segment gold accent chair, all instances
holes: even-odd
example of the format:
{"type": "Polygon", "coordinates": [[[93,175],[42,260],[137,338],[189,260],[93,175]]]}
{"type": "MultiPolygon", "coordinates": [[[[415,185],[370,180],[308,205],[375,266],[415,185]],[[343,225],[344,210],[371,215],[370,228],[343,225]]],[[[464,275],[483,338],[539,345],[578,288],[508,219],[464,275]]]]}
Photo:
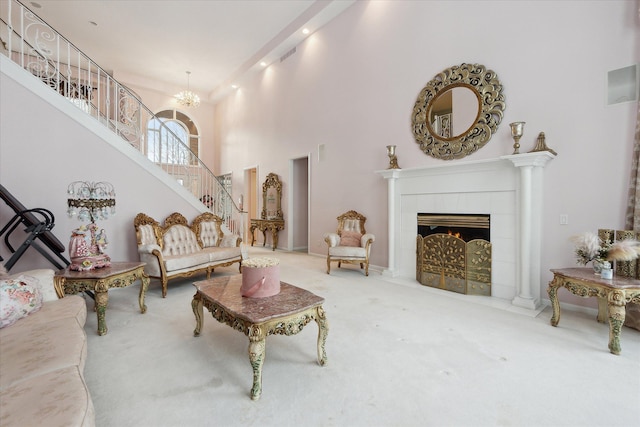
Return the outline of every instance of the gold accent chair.
{"type": "Polygon", "coordinates": [[[331,262],[338,262],[338,268],[340,268],[342,263],[359,264],[361,269],[364,268],[366,277],[368,276],[370,248],[375,239],[374,234],[367,234],[365,228],[366,217],[354,210],[350,210],[337,217],[338,225],[336,233],[325,233],[324,239],[328,246],[327,265],[327,274],[330,274],[331,262]]]}

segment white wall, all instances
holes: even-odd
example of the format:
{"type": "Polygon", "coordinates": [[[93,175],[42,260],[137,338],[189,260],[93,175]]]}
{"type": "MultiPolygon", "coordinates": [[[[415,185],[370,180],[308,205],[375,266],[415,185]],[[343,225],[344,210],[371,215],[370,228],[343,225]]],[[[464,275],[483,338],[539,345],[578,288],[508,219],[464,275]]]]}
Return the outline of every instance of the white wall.
{"type": "MultiPolygon", "coordinates": [[[[410,115],[418,93],[429,80],[444,69],[464,62],[482,64],[495,71],[503,84],[507,105],[502,123],[491,141],[467,160],[494,158],[513,152],[509,122],[526,121],[521,152],[532,150],[539,132],[545,131],[547,144],[559,154],[545,169],[544,232],[541,276],[545,283],[552,277],[548,269],[575,265],[569,236],[599,228],[623,228],[636,116],[636,102],[606,106],[606,72],[640,61],[638,1],[581,1],[360,1],[297,47],[297,52],[283,62],[272,65],[216,107],[215,121],[221,169],[234,171],[234,178],[248,165],[259,164],[260,182],[272,171],[281,176],[286,196],[288,161],[310,151],[312,155],[310,174],[310,253],[326,254],[322,234],[335,228],[337,215],[352,208],[368,216],[367,229],[378,237],[372,249],[372,264],[387,266],[387,182],[373,172],[388,167],[385,145],[394,144],[401,168],[441,163],[421,153],[411,134],[410,115]],[[317,145],[324,144],[324,161],[317,158],[317,145]],[[559,214],[568,214],[569,225],[559,225],[559,214]]],[[[287,228],[280,236],[280,241],[287,241],[287,228]]]]}

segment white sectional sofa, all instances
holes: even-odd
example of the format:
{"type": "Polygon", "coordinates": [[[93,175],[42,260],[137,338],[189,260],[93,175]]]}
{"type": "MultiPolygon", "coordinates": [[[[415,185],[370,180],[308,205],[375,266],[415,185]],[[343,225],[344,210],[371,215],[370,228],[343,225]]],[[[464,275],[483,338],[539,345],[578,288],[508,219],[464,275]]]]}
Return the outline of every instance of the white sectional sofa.
{"type": "Polygon", "coordinates": [[[0,277],[2,316],[2,327],[0,331],[0,425],[4,427],[43,426],[95,426],[95,414],[93,404],[83,374],[87,353],[87,339],[84,327],[87,313],[86,302],[81,296],[68,296],[58,300],[53,282],[54,270],[42,269],[0,277]]]}

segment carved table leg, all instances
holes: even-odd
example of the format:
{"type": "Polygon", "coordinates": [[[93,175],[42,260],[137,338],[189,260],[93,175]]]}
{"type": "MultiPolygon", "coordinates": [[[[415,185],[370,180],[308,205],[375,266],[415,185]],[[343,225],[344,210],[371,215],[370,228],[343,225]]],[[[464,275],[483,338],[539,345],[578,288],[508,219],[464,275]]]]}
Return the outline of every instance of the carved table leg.
{"type": "Polygon", "coordinates": [[[608,315],[608,311],[607,307],[608,303],[606,298],[598,296],[597,298],[598,304],[597,322],[603,323],[607,321],[608,315]]]}
{"type": "Polygon", "coordinates": [[[249,337],[250,341],[249,346],[249,357],[253,372],[253,383],[251,391],[251,399],[256,400],[260,398],[262,389],[262,368],[265,356],[266,338],[263,331],[258,326],[252,325],[249,331],[249,337]]]}
{"type": "Polygon", "coordinates": [[[192,305],[192,309],[196,319],[196,327],[194,331],[194,336],[199,336],[202,328],[203,320],[203,302],[201,297],[198,292],[193,296],[192,305]]]}
{"type": "Polygon", "coordinates": [[[550,283],[547,290],[553,310],[553,314],[550,322],[552,326],[556,326],[559,322],[560,318],[560,311],[559,302],[557,298],[557,293],[559,285],[556,282],[556,277],[550,283]]]}
{"type": "Polygon", "coordinates": [[[621,329],[625,319],[626,314],[625,299],[625,295],[623,291],[610,291],[607,298],[608,302],[609,320],[609,343],[608,347],[611,353],[618,355],[621,353],[620,338],[621,329]]]}
{"type": "Polygon", "coordinates": [[[274,228],[274,229],[271,230],[272,236],[273,247],[272,249],[274,252],[276,248],[278,243],[278,230],[274,228]]]}
{"type": "Polygon", "coordinates": [[[252,227],[250,229],[251,238],[252,238],[251,242],[251,246],[253,246],[255,241],[255,229],[256,228],[252,227]]]}
{"type": "Polygon", "coordinates": [[[263,248],[266,244],[267,239],[266,236],[266,229],[264,229],[262,230],[263,236],[263,248]]]}
{"type": "Polygon", "coordinates": [[[141,313],[145,313],[147,309],[146,305],[145,304],[145,299],[146,291],[147,291],[150,280],[148,276],[143,272],[142,272],[140,276],[141,284],[139,295],[139,303],[141,311],[141,313]]]}
{"type": "Polygon", "coordinates": [[[319,329],[318,334],[318,346],[317,350],[318,354],[318,363],[322,366],[326,365],[327,360],[325,344],[328,333],[329,327],[328,322],[324,311],[322,307],[318,307],[316,311],[316,315],[315,319],[319,329]]]}
{"type": "Polygon", "coordinates": [[[106,324],[105,316],[108,303],[108,288],[107,283],[103,280],[101,280],[96,283],[95,290],[95,306],[97,314],[98,326],[98,335],[102,336],[107,334],[108,330],[106,324]]]}

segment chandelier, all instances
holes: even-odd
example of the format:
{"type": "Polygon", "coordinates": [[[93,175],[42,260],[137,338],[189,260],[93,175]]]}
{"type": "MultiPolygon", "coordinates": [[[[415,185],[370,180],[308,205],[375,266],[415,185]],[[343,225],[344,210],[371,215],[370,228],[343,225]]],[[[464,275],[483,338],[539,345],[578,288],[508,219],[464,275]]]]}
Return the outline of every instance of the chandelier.
{"type": "Polygon", "coordinates": [[[191,91],[190,92],[189,80],[191,72],[186,70],[187,76],[187,90],[182,91],[175,95],[175,97],[178,103],[187,107],[197,107],[200,103],[200,99],[198,95],[191,91]]]}

